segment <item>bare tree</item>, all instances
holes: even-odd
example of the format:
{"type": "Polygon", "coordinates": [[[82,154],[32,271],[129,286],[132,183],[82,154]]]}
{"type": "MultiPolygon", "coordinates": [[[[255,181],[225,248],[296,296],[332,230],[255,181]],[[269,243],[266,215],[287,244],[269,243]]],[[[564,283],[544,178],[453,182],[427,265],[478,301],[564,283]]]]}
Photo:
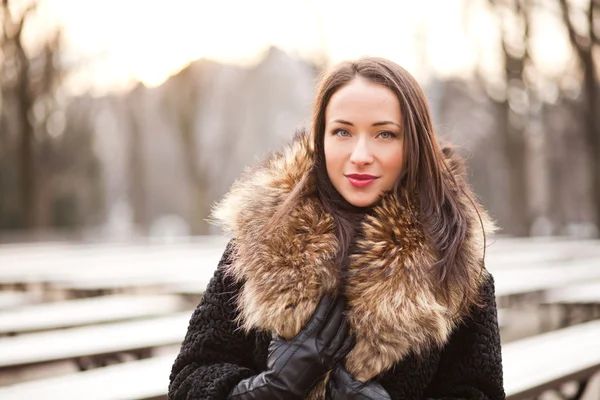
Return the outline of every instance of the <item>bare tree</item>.
{"type": "Polygon", "coordinates": [[[594,57],[594,49],[600,45],[600,34],[594,24],[594,20],[600,17],[600,0],[589,0],[585,14],[585,19],[587,23],[583,32],[578,32],[573,21],[572,15],[575,11],[568,0],[559,0],[561,8],[563,21],[568,31],[570,41],[583,73],[583,98],[584,102],[583,117],[585,124],[585,138],[590,154],[592,173],[592,200],[596,207],[595,212],[596,225],[600,230],[600,120],[597,115],[600,110],[600,101],[598,93],[597,66],[594,57]]]}
{"type": "Polygon", "coordinates": [[[0,39],[0,48],[2,52],[2,67],[0,73],[0,85],[3,105],[1,119],[2,133],[5,144],[9,142],[8,136],[14,137],[18,142],[18,153],[20,224],[22,228],[33,229],[39,226],[39,196],[38,169],[36,165],[36,146],[45,131],[45,123],[49,117],[53,93],[64,75],[56,62],[60,41],[60,31],[56,30],[44,43],[41,51],[30,54],[25,47],[22,33],[27,20],[37,8],[37,1],[32,1],[19,15],[13,15],[10,0],[2,0],[0,11],[2,15],[2,35],[0,39]],[[41,112],[38,121],[34,112],[36,104],[41,112]]]}
{"type": "MultiPolygon", "coordinates": [[[[488,0],[497,19],[499,25],[503,64],[502,77],[502,96],[488,96],[494,105],[498,132],[498,140],[504,155],[508,181],[510,212],[504,225],[508,233],[520,236],[528,235],[532,221],[529,205],[527,174],[527,148],[526,133],[530,99],[533,94],[526,83],[525,70],[531,61],[529,47],[531,8],[531,2],[527,0],[488,0]],[[518,30],[518,35],[510,31],[509,27],[518,30]]],[[[489,86],[479,68],[476,74],[478,81],[485,87],[489,86]]]]}
{"type": "Polygon", "coordinates": [[[166,106],[169,110],[169,114],[173,117],[181,145],[184,167],[186,171],[191,193],[191,229],[193,234],[207,234],[209,227],[206,221],[209,200],[207,195],[208,189],[208,178],[203,159],[199,158],[199,148],[196,123],[196,114],[198,105],[201,100],[201,85],[189,84],[193,81],[192,70],[188,67],[171,78],[171,86],[167,88],[166,106]]]}
{"type": "Polygon", "coordinates": [[[131,202],[133,214],[133,221],[136,227],[142,231],[147,231],[149,224],[146,198],[148,194],[146,182],[146,163],[145,163],[142,119],[145,118],[143,110],[143,98],[148,95],[143,84],[139,83],[129,94],[126,104],[128,122],[130,127],[130,134],[128,142],[128,160],[129,198],[131,202]]]}
{"type": "Polygon", "coordinates": [[[19,163],[21,186],[20,190],[21,202],[21,212],[22,224],[27,228],[33,228],[36,221],[35,208],[35,195],[34,150],[33,145],[34,137],[34,130],[28,116],[33,106],[33,99],[29,90],[29,81],[30,61],[23,46],[22,34],[27,16],[36,9],[36,3],[31,4],[19,17],[12,17],[8,0],[2,0],[3,23],[2,42],[3,64],[2,95],[5,104],[14,99],[16,103],[16,113],[20,142],[19,150],[20,158],[19,163]]]}

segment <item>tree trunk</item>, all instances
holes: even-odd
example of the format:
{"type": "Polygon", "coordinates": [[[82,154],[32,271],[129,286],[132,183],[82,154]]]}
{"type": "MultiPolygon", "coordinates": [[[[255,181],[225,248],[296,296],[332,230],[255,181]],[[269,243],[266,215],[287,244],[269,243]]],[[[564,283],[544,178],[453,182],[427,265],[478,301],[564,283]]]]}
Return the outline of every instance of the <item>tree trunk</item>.
{"type": "Polygon", "coordinates": [[[597,89],[595,61],[593,55],[594,46],[598,44],[599,40],[594,30],[594,20],[595,14],[598,10],[598,0],[589,0],[587,14],[588,29],[586,38],[576,32],[570,17],[568,0],[560,0],[563,20],[569,34],[569,38],[577,56],[584,74],[584,80],[583,85],[585,137],[589,153],[591,172],[591,196],[595,214],[594,218],[596,226],[600,231],[600,121],[597,117],[599,103],[597,89]]]}
{"type": "Polygon", "coordinates": [[[32,108],[32,102],[29,92],[29,62],[20,43],[18,45],[19,61],[20,65],[18,83],[18,94],[20,137],[20,176],[21,188],[20,192],[21,198],[20,202],[22,223],[23,228],[30,230],[34,229],[37,225],[35,197],[36,199],[36,182],[34,148],[34,130],[29,118],[29,113],[32,108]]]}
{"type": "Polygon", "coordinates": [[[596,67],[593,55],[595,36],[593,26],[595,6],[592,0],[590,0],[588,12],[589,36],[590,42],[588,51],[581,53],[582,63],[584,71],[584,94],[586,102],[585,114],[586,140],[589,146],[592,172],[592,197],[595,208],[595,217],[596,227],[600,230],[600,123],[597,114],[599,110],[596,76],[596,67]]]}
{"type": "Polygon", "coordinates": [[[149,225],[146,200],[145,167],[143,142],[141,136],[141,129],[137,120],[138,116],[133,106],[129,115],[130,121],[130,131],[131,135],[129,145],[129,195],[133,213],[133,221],[135,228],[144,233],[148,230],[149,225]]]}
{"type": "Polygon", "coordinates": [[[191,218],[191,230],[193,234],[198,235],[207,234],[209,228],[206,221],[207,203],[207,195],[206,174],[201,170],[197,152],[197,142],[193,126],[190,116],[184,113],[179,117],[183,119],[180,122],[180,134],[182,138],[185,165],[192,193],[191,218]]]}
{"type": "MultiPolygon", "coordinates": [[[[500,111],[499,118],[501,141],[508,172],[509,186],[509,226],[506,233],[517,236],[529,236],[532,221],[529,200],[528,173],[527,175],[528,166],[526,161],[528,148],[525,135],[530,112],[521,110],[518,112],[511,108],[511,89],[520,90],[529,98],[531,94],[527,89],[524,79],[525,67],[530,58],[529,49],[529,40],[530,14],[529,3],[517,0],[509,6],[516,18],[523,23],[523,47],[521,52],[516,51],[510,47],[508,29],[506,28],[507,22],[501,18],[501,45],[504,64],[504,77],[506,87],[505,100],[496,103],[500,111]]],[[[502,15],[501,7],[506,5],[500,5],[495,1],[491,1],[498,11],[498,15],[502,15]]]]}
{"type": "Polygon", "coordinates": [[[525,162],[527,149],[523,130],[513,125],[510,121],[520,116],[515,116],[511,117],[512,112],[507,101],[498,103],[500,117],[499,119],[501,140],[507,166],[509,183],[508,185],[509,189],[508,197],[509,201],[509,225],[506,232],[516,236],[526,236],[530,234],[531,219],[529,211],[527,176],[526,172],[527,166],[525,162]]]}
{"type": "Polygon", "coordinates": [[[598,105],[597,87],[595,77],[595,70],[591,50],[588,58],[586,57],[584,69],[584,93],[586,101],[585,114],[585,136],[589,149],[592,172],[591,193],[595,210],[595,219],[596,227],[600,230],[600,124],[597,117],[598,105]]]}

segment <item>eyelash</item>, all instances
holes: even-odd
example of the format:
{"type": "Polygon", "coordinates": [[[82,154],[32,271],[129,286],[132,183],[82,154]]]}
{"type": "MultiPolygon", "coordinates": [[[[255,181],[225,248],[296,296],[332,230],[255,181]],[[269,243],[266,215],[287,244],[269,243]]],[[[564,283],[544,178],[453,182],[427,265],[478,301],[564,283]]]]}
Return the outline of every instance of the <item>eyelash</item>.
{"type": "MultiPolygon", "coordinates": [[[[387,139],[394,139],[398,137],[398,135],[392,132],[388,131],[383,131],[378,134],[379,137],[382,134],[388,134],[391,135],[387,138],[384,138],[384,140],[387,139]]],[[[349,132],[345,129],[336,129],[333,133],[333,135],[343,137],[348,137],[346,136],[340,136],[339,133],[341,132],[345,132],[349,134],[349,132]]]]}
{"type": "Polygon", "coordinates": [[[339,135],[341,132],[345,132],[349,134],[349,132],[347,130],[343,129],[336,129],[333,133],[333,135],[343,137],[339,135]]]}
{"type": "Polygon", "coordinates": [[[385,133],[390,135],[389,139],[394,139],[398,137],[395,133],[389,131],[385,131],[378,134],[380,135],[385,133]]]}

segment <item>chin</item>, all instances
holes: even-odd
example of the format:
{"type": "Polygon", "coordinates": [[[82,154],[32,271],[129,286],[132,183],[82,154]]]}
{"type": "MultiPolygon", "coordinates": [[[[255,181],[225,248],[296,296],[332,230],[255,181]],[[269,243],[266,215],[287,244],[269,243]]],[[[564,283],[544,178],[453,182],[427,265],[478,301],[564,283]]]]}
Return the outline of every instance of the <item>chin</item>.
{"type": "Polygon", "coordinates": [[[373,196],[366,197],[362,197],[350,196],[345,200],[352,205],[356,207],[368,207],[374,204],[379,200],[379,196],[371,197],[373,196]]]}

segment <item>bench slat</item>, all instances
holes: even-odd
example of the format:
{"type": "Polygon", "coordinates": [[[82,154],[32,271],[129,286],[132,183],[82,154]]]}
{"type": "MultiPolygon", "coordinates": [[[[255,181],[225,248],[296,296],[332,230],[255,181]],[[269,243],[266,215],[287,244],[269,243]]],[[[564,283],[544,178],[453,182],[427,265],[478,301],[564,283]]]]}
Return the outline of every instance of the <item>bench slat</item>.
{"type": "Polygon", "coordinates": [[[600,303],[600,281],[598,282],[587,283],[554,289],[547,292],[544,297],[545,303],[579,304],[589,304],[600,303]]]}
{"type": "MultiPolygon", "coordinates": [[[[600,321],[594,321],[510,343],[503,346],[504,381],[507,399],[520,399],[539,388],[562,383],[567,377],[592,368],[600,369],[600,321]],[[561,361],[557,363],[557,353],[561,361]]],[[[105,367],[71,375],[17,384],[0,389],[0,398],[8,400],[39,398],[67,400],[84,398],[92,400],[129,400],[166,395],[170,370],[176,354],[170,355],[105,367]]]]}
{"type": "Polygon", "coordinates": [[[163,356],[104,367],[69,375],[16,384],[0,389],[0,398],[4,400],[28,400],[32,399],[79,400],[83,399],[90,400],[129,400],[150,398],[166,395],[169,382],[169,373],[177,354],[170,354],[163,356]]]}
{"type": "Polygon", "coordinates": [[[514,295],[539,291],[545,291],[570,285],[597,280],[600,280],[600,268],[597,267],[600,263],[600,259],[591,259],[589,260],[581,260],[560,264],[562,265],[530,267],[520,269],[496,270],[492,272],[495,282],[496,296],[498,297],[514,295]]]}
{"type": "Polygon", "coordinates": [[[555,386],[568,380],[567,378],[589,370],[600,370],[600,320],[590,322],[512,342],[504,345],[502,350],[505,388],[507,398],[512,399],[520,398],[528,392],[542,387],[555,386]]]}
{"type": "Polygon", "coordinates": [[[117,321],[171,313],[182,310],[185,306],[183,299],[175,295],[112,295],[102,297],[72,300],[23,307],[13,310],[0,312],[0,334],[29,332],[117,321]]]}
{"type": "Polygon", "coordinates": [[[0,292],[0,311],[13,308],[37,303],[42,301],[42,296],[34,293],[16,292],[7,291],[5,292],[0,292]]]}
{"type": "Polygon", "coordinates": [[[80,357],[114,353],[124,351],[149,348],[177,344],[183,340],[192,311],[186,311],[169,316],[136,321],[115,323],[28,334],[14,337],[0,338],[0,368],[28,365],[52,361],[72,359],[80,357]]]}

